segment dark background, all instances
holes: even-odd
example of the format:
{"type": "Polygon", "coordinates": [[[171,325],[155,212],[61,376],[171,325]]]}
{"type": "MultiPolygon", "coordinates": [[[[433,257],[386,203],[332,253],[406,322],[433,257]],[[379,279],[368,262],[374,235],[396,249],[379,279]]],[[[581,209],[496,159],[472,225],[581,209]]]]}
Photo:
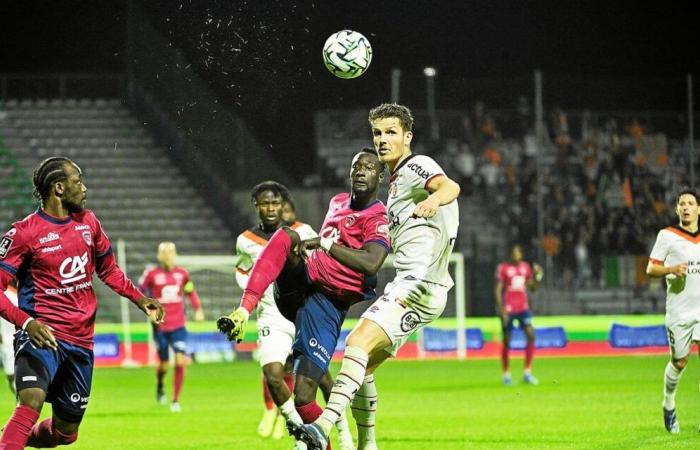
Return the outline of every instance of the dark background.
{"type": "MultiPolygon", "coordinates": [[[[388,99],[391,68],[398,67],[409,77],[419,77],[424,66],[431,65],[438,69],[438,108],[469,108],[443,87],[452,80],[491,79],[504,85],[500,107],[514,107],[520,84],[507,82],[512,77],[526,80],[537,67],[548,77],[570,77],[595,83],[608,81],[642,83],[649,95],[624,96],[619,88],[595,99],[564,91],[558,99],[549,99],[566,107],[641,108],[684,111],[683,91],[674,96],[654,96],[654,86],[663,85],[666,79],[680,80],[688,73],[697,73],[699,43],[696,18],[691,2],[656,2],[647,5],[630,1],[344,1],[295,2],[284,0],[191,2],[185,1],[140,2],[155,25],[182,51],[222,99],[246,119],[258,138],[282,165],[289,167],[313,167],[313,111],[322,108],[365,108],[388,99]],[[358,80],[339,80],[330,75],[321,64],[321,48],[328,35],[345,27],[362,32],[372,43],[374,55],[370,70],[358,80]]],[[[0,72],[124,72],[127,1],[3,1],[0,6],[0,72]]]]}

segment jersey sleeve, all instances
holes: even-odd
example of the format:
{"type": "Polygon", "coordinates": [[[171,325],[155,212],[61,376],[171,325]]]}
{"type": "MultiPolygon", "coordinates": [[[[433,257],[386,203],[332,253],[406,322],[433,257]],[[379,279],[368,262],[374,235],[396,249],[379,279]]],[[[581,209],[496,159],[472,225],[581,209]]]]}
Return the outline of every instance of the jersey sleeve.
{"type": "Polygon", "coordinates": [[[17,225],[9,230],[0,240],[0,269],[8,273],[13,277],[16,276],[17,271],[23,263],[31,251],[29,244],[31,238],[25,230],[21,227],[17,225]]]}
{"type": "Polygon", "coordinates": [[[314,229],[309,225],[302,222],[297,228],[293,228],[299,235],[302,240],[311,239],[318,236],[314,229]]]}
{"type": "Polygon", "coordinates": [[[198,309],[202,308],[201,301],[195,289],[194,284],[190,277],[189,272],[183,268],[183,273],[185,276],[183,288],[183,292],[187,295],[191,304],[193,308],[198,309]]]}
{"type": "Polygon", "coordinates": [[[506,278],[504,268],[506,267],[502,264],[497,265],[496,273],[496,277],[497,281],[501,282],[505,282],[506,278]]]}
{"type": "Polygon", "coordinates": [[[529,281],[533,279],[533,272],[532,267],[530,263],[525,263],[526,271],[526,280],[529,281]]]}
{"type": "Polygon", "coordinates": [[[417,177],[422,178],[422,187],[426,189],[431,180],[439,176],[445,176],[445,173],[438,163],[428,156],[424,155],[418,155],[409,162],[409,168],[417,177]]]}
{"type": "Polygon", "coordinates": [[[244,248],[241,236],[239,236],[236,243],[236,253],[235,276],[238,286],[243,290],[247,285],[249,271],[252,269],[254,263],[252,257],[244,248]]]}
{"type": "Polygon", "coordinates": [[[670,243],[666,235],[662,229],[658,234],[656,240],[652,249],[649,257],[649,261],[654,264],[662,265],[666,259],[668,255],[670,247],[670,243]]]}
{"type": "Polygon", "coordinates": [[[112,249],[110,241],[103,228],[100,221],[97,217],[93,215],[94,224],[95,228],[95,235],[93,236],[93,240],[95,247],[96,257],[97,259],[102,258],[112,253],[112,249]]]}
{"type": "Polygon", "coordinates": [[[390,250],[390,240],[389,233],[388,218],[386,214],[382,212],[368,218],[365,222],[363,228],[363,245],[372,242],[379,244],[386,248],[388,253],[390,250]]]}

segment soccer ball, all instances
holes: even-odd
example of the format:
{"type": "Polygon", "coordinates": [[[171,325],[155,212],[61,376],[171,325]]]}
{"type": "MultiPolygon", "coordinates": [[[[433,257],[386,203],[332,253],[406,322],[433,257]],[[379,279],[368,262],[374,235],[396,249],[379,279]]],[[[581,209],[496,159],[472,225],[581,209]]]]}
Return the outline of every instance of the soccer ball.
{"type": "Polygon", "coordinates": [[[372,57],[372,48],[367,38],[360,33],[350,30],[343,30],[333,34],[327,39],[323,48],[323,61],[328,70],[334,75],[340,78],[346,79],[350,79],[358,77],[364,73],[370,65],[372,57]]]}

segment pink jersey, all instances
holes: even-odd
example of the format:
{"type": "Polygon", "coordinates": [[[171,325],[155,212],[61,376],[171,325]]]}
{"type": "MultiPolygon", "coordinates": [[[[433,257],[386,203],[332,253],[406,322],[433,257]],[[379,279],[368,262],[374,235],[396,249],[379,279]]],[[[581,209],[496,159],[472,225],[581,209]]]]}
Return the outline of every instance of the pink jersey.
{"type": "Polygon", "coordinates": [[[187,294],[191,304],[196,310],[202,306],[186,269],[178,267],[168,270],[161,267],[146,269],[140,280],[140,287],[148,296],[156,299],[163,305],[165,312],[164,322],[157,329],[164,332],[172,331],[185,326],[186,319],[185,312],[184,294],[187,294]]]}
{"type": "Polygon", "coordinates": [[[21,328],[30,316],[53,328],[53,334],[59,339],[78,346],[91,349],[93,344],[94,324],[97,306],[97,300],[93,287],[93,274],[96,270],[101,280],[117,293],[134,301],[143,296],[116,264],[109,240],[100,223],[92,211],[86,209],[62,219],[52,217],[40,209],[15,224],[0,241],[0,292],[14,275],[18,282],[18,309],[11,306],[4,296],[0,294],[0,314],[21,328]]]}
{"type": "Polygon", "coordinates": [[[532,269],[529,263],[522,261],[519,264],[508,263],[501,263],[498,267],[498,273],[497,275],[498,281],[502,282],[504,287],[503,292],[503,299],[506,310],[509,314],[515,314],[529,309],[527,293],[527,282],[533,279],[532,269]]]}
{"type": "MultiPolygon", "coordinates": [[[[319,235],[325,238],[330,238],[338,244],[349,248],[360,249],[367,243],[373,242],[385,247],[388,253],[390,249],[387,210],[385,206],[381,201],[377,200],[362,210],[355,210],[350,207],[350,193],[341,193],[331,199],[326,217],[319,235]]],[[[353,303],[373,296],[376,277],[370,277],[350,269],[334,259],[323,250],[315,250],[307,260],[307,272],[310,280],[316,284],[324,293],[329,294],[338,299],[353,303]]]]}

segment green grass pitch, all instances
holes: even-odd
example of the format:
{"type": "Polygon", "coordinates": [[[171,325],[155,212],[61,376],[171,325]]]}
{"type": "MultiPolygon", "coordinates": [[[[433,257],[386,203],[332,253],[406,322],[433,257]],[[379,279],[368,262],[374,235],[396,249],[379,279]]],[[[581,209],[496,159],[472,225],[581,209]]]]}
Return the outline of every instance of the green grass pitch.
{"type": "MultiPolygon", "coordinates": [[[[500,385],[499,360],[437,361],[390,361],[377,371],[377,384],[380,395],[377,430],[381,450],[418,449],[543,449],[576,448],[585,449],[692,448],[700,446],[700,436],[697,431],[700,418],[697,358],[693,359],[681,381],[677,401],[681,435],[671,436],[663,428],[661,412],[662,380],[666,357],[630,357],[578,358],[544,358],[535,360],[535,373],[542,383],[537,387],[520,383],[507,387],[500,385]]],[[[237,362],[228,364],[194,365],[189,367],[181,401],[183,413],[171,414],[168,407],[155,404],[154,369],[96,369],[90,405],[74,449],[241,449],[292,449],[292,441],[262,440],[254,433],[262,411],[259,366],[254,362],[237,362]]],[[[2,407],[3,422],[12,413],[13,399],[7,390],[2,407]]],[[[513,359],[513,379],[519,379],[522,367],[520,354],[513,359]]],[[[51,411],[47,404],[43,417],[51,411]]],[[[172,372],[166,381],[170,388],[172,372]]]]}

